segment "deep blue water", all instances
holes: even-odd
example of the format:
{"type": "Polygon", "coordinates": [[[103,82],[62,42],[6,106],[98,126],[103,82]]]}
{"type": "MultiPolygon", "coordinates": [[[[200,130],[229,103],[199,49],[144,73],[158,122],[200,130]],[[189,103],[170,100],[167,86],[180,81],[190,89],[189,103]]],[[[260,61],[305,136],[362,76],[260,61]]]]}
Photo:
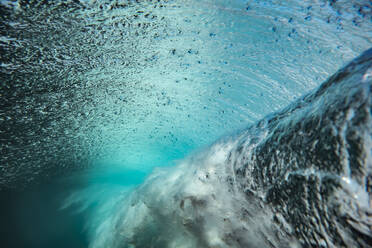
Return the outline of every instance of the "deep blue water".
{"type": "MultiPolygon", "coordinates": [[[[354,99],[348,84],[335,93],[325,92],[319,105],[300,105],[302,96],[315,91],[325,81],[372,45],[372,6],[370,1],[295,1],[190,0],[132,1],[2,1],[0,5],[0,141],[0,195],[1,207],[0,242],[6,247],[261,247],[263,238],[247,242],[240,237],[259,237],[263,232],[274,247],[338,246],[337,235],[332,230],[318,229],[311,234],[313,238],[304,237],[305,223],[299,231],[293,227],[297,217],[284,212],[292,205],[270,205],[273,209],[258,209],[255,199],[247,211],[259,217],[246,220],[236,209],[245,204],[240,194],[231,193],[228,185],[220,182],[233,180],[237,188],[250,192],[258,198],[277,193],[266,188],[267,181],[272,189],[277,181],[269,178],[283,167],[279,158],[261,176],[244,171],[245,181],[239,178],[240,164],[251,154],[257,154],[257,161],[263,160],[266,154],[282,153],[291,158],[300,144],[283,138],[291,149],[279,149],[284,141],[271,144],[278,150],[263,147],[253,148],[247,140],[266,139],[266,134],[283,126],[282,133],[293,131],[299,139],[304,135],[291,130],[292,123],[325,113],[338,112],[354,125],[363,148],[354,150],[351,137],[335,141],[316,139],[317,130],[309,136],[314,148],[319,141],[325,147],[313,156],[319,160],[306,159],[292,168],[288,159],[285,163],[292,172],[277,172],[287,180],[293,174],[314,174],[322,178],[331,173],[333,179],[358,200],[357,208],[363,209],[369,204],[371,175],[369,142],[370,112],[366,114],[368,121],[354,120],[353,116],[363,116],[352,103],[370,97],[363,88],[354,99]],[[265,120],[296,104],[308,114],[293,114],[276,127],[264,126],[264,131],[252,128],[261,120],[265,120]],[[265,225],[254,230],[257,223],[273,223],[268,214],[278,216],[278,223],[294,228],[277,240],[270,235],[273,230],[265,225]],[[333,168],[327,161],[349,160],[352,168],[355,161],[362,161],[362,172],[354,174],[353,169],[333,168]],[[349,105],[328,106],[336,94],[340,99],[353,99],[349,105]],[[239,141],[247,155],[242,157],[237,153],[239,141]],[[225,214],[229,224],[221,224],[216,218],[225,214]],[[324,159],[329,147],[338,155],[324,159]],[[317,167],[316,161],[324,161],[325,167],[317,167]],[[217,205],[208,203],[212,194],[217,205]],[[249,232],[240,231],[248,226],[249,232]],[[347,156],[340,147],[345,147],[347,156]]],[[[350,218],[364,224],[352,226],[356,230],[343,245],[352,247],[354,239],[371,240],[371,219],[363,216],[350,218]]],[[[355,71],[355,80],[368,84],[371,78],[368,65],[364,71],[355,71]]],[[[325,127],[335,126],[333,133],[324,131],[326,137],[339,132],[339,121],[332,124],[323,123],[325,127]]],[[[263,162],[251,168],[266,168],[263,162]]],[[[294,211],[301,208],[301,204],[296,201],[294,211]]],[[[343,192],[334,198],[343,199],[343,192]]],[[[355,206],[348,202],[345,206],[355,206]]]]}

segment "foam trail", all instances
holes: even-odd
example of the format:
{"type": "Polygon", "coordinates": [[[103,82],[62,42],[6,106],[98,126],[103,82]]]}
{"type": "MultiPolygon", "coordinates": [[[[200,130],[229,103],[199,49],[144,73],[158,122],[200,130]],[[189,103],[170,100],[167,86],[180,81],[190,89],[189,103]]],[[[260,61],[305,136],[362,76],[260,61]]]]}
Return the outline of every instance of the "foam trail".
{"type": "Polygon", "coordinates": [[[282,111],[266,117],[239,134],[217,142],[209,148],[181,162],[176,167],[156,169],[142,185],[123,198],[117,211],[112,211],[105,221],[95,225],[96,231],[91,247],[175,247],[179,248],[198,247],[336,247],[371,247],[372,234],[371,229],[372,223],[370,205],[372,162],[371,158],[372,130],[371,111],[372,101],[371,92],[372,80],[370,73],[372,66],[372,48],[334,75],[314,92],[303,97],[282,111]]]}

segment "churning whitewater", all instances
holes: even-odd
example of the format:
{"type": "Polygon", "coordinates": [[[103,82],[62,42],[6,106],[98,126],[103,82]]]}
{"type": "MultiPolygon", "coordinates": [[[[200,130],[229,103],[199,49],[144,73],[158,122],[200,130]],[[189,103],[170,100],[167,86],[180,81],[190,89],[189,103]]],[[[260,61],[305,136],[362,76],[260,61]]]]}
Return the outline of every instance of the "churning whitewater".
{"type": "Polygon", "coordinates": [[[372,233],[371,191],[372,183],[372,121],[371,117],[372,97],[372,48],[332,76],[315,91],[301,98],[283,110],[264,118],[240,133],[217,142],[205,150],[182,161],[176,167],[156,169],[141,186],[128,193],[117,194],[108,205],[99,208],[98,215],[105,211],[110,213],[99,221],[91,223],[93,247],[157,247],[161,248],[232,247],[371,247],[372,233]]]}

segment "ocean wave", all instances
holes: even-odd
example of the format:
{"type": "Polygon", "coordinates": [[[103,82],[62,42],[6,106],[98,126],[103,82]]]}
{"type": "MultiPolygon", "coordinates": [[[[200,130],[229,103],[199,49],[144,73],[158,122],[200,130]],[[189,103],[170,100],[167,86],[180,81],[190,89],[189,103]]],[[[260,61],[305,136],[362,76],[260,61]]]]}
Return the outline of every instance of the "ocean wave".
{"type": "Polygon", "coordinates": [[[121,207],[111,213],[116,219],[108,219],[97,226],[91,247],[371,247],[372,49],[368,50],[330,78],[315,91],[306,95],[280,112],[268,116],[236,136],[227,137],[201,152],[182,161],[176,167],[156,169],[146,181],[118,203],[121,207]],[[114,220],[107,226],[107,220],[114,220]]]}

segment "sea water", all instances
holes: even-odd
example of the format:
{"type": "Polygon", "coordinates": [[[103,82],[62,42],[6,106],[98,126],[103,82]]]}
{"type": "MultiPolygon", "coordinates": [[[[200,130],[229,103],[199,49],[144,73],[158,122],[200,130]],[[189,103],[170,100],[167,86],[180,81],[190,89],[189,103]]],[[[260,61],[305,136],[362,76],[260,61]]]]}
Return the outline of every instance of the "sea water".
{"type": "MultiPolygon", "coordinates": [[[[309,239],[303,231],[312,229],[302,222],[296,231],[292,219],[301,215],[290,215],[283,210],[291,206],[291,213],[302,206],[297,202],[287,205],[276,204],[274,211],[256,199],[266,199],[269,193],[283,199],[262,185],[275,185],[271,175],[275,169],[283,179],[296,175],[323,175],[315,165],[280,172],[279,164],[271,164],[260,179],[252,166],[253,177],[261,182],[239,182],[239,189],[252,195],[252,205],[238,211],[238,206],[246,206],[246,199],[217,178],[236,181],[241,168],[227,161],[239,142],[245,144],[246,140],[265,140],[271,129],[251,131],[257,122],[269,114],[277,112],[314,90],[339,69],[371,46],[371,4],[367,1],[174,1],[1,1],[1,150],[0,175],[2,211],[1,242],[7,247],[192,247],[282,247],[307,245],[331,247],[337,234],[326,229],[316,230],[309,239]],[[274,240],[273,215],[288,232],[274,240]],[[210,204],[213,194],[217,205],[210,204]],[[254,217],[241,216],[244,211],[248,213],[254,217]]],[[[351,172],[335,169],[339,184],[361,199],[359,209],[368,205],[368,169],[363,169],[361,179],[356,180],[351,172]]],[[[370,240],[369,220],[358,220],[367,225],[354,225],[362,240],[370,240]]],[[[316,149],[318,141],[335,151],[344,144],[309,138],[316,149]]],[[[246,156],[234,158],[239,165],[248,158],[249,151],[254,151],[247,142],[246,156]]],[[[332,94],[316,106],[320,115],[332,94]]],[[[268,149],[268,153],[292,154],[288,150],[268,149]]],[[[279,123],[287,130],[296,119],[279,123]]],[[[353,156],[338,153],[341,162],[353,156]]],[[[371,73],[365,69],[363,76],[369,83],[371,73]]],[[[322,219],[306,219],[306,223],[320,223],[322,219]]],[[[370,156],[360,152],[355,161],[370,156]]],[[[370,133],[363,134],[367,148],[370,133]]],[[[349,119],[353,120],[354,110],[348,112],[349,119]]],[[[298,113],[294,118],[307,119],[298,113]]],[[[348,98],[349,91],[339,96],[348,98]]],[[[336,161],[334,156],[323,161],[336,161]]],[[[343,241],[349,247],[355,243],[343,241]]],[[[370,160],[363,160],[366,168],[370,160]]],[[[337,199],[348,199],[339,194],[337,199]]],[[[280,142],[271,145],[280,148],[280,142]]],[[[267,168],[262,164],[256,168],[267,168]]]]}

